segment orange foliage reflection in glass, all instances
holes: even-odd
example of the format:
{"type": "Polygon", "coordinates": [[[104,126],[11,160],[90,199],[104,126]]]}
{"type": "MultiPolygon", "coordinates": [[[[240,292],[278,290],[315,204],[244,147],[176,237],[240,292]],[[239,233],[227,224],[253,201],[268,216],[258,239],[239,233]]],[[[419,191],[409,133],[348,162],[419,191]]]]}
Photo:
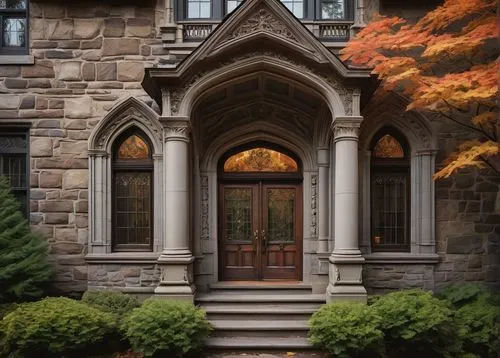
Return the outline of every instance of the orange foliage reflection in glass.
{"type": "Polygon", "coordinates": [[[387,134],[380,138],[374,148],[373,153],[374,156],[380,158],[404,158],[404,151],[400,143],[392,136],[387,134]]]}
{"type": "Polygon", "coordinates": [[[118,159],[145,159],[149,158],[149,147],[143,139],[136,135],[132,135],[125,140],[120,146],[118,152],[118,159]]]}
{"type": "Polygon", "coordinates": [[[227,172],[298,172],[298,167],[297,162],[293,159],[285,154],[266,148],[256,148],[248,150],[235,154],[228,158],[224,164],[224,171],[227,172]]]}

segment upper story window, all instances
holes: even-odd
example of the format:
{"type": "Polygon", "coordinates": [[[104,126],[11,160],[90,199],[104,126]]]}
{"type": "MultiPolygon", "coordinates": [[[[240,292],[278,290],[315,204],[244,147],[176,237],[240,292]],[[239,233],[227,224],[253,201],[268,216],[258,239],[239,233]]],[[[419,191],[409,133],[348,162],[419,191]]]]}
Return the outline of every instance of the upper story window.
{"type": "Polygon", "coordinates": [[[0,176],[4,176],[9,179],[13,194],[18,199],[21,204],[21,209],[26,218],[29,214],[29,162],[29,126],[0,126],[0,176]]]}
{"type": "Polygon", "coordinates": [[[374,137],[374,143],[371,148],[371,201],[372,251],[410,251],[410,170],[409,149],[403,136],[397,131],[387,128],[374,137]]]}
{"type": "Polygon", "coordinates": [[[1,39],[0,54],[6,55],[23,54],[28,52],[28,0],[0,0],[0,25],[1,39]]]}
{"type": "MultiPolygon", "coordinates": [[[[354,17],[354,0],[281,0],[284,5],[298,18],[304,20],[322,20],[351,21],[354,17]]],[[[179,20],[189,20],[204,19],[217,20],[234,11],[243,0],[178,0],[178,12],[177,10],[179,20]]]]}

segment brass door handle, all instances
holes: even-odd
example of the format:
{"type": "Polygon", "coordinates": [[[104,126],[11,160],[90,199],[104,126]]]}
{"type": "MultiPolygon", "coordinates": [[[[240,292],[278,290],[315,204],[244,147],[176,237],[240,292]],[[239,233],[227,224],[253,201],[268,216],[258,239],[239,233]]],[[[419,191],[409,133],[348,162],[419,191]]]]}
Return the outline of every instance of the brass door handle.
{"type": "Polygon", "coordinates": [[[258,240],[259,234],[258,230],[255,230],[254,232],[254,236],[253,247],[254,251],[257,251],[258,240]]]}

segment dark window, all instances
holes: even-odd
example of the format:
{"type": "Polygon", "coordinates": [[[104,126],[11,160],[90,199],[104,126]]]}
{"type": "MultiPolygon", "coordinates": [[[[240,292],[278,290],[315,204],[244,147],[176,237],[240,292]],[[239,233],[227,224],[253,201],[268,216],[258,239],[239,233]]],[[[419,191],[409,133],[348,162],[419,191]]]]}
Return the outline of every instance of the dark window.
{"type": "Polygon", "coordinates": [[[152,183],[153,169],[151,146],[144,133],[135,128],[126,132],[117,139],[113,154],[113,251],[147,251],[152,250],[153,240],[153,187],[152,183]]]}
{"type": "Polygon", "coordinates": [[[14,125],[6,127],[0,125],[0,176],[4,176],[9,179],[13,193],[20,202],[22,211],[27,218],[29,215],[29,126],[22,126],[14,125]]]}
{"type": "MultiPolygon", "coordinates": [[[[351,21],[354,17],[354,0],[280,0],[297,18],[305,20],[328,20],[351,21]]],[[[178,15],[179,20],[211,19],[216,20],[220,19],[225,15],[231,13],[244,0],[177,0],[178,15]]]]}
{"type": "Polygon", "coordinates": [[[396,131],[388,128],[381,131],[375,138],[371,149],[372,153],[371,164],[371,217],[372,235],[371,242],[373,251],[410,251],[409,221],[410,187],[410,164],[408,154],[408,147],[403,136],[396,131]]]}
{"type": "Polygon", "coordinates": [[[23,54],[28,52],[28,0],[0,0],[0,25],[1,39],[0,54],[9,55],[23,54]]]}

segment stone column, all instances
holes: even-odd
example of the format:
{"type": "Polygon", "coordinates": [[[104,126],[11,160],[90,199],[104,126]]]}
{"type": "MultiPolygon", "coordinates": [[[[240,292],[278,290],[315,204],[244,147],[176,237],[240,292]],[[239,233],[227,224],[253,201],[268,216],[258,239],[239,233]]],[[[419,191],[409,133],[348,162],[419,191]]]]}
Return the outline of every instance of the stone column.
{"type": "Polygon", "coordinates": [[[329,177],[329,148],[318,148],[317,155],[318,155],[319,179],[318,201],[319,207],[319,226],[317,253],[324,253],[328,252],[329,228],[329,177]]]}
{"type": "Polygon", "coordinates": [[[351,117],[336,117],[333,123],[335,150],[335,223],[334,231],[335,237],[334,249],[330,258],[329,284],[327,288],[327,301],[354,300],[366,302],[367,293],[362,283],[362,267],[364,260],[359,249],[358,239],[359,223],[358,217],[359,195],[358,172],[358,144],[359,128],[363,117],[353,116],[351,117]]]}
{"type": "Polygon", "coordinates": [[[158,260],[161,270],[161,277],[159,285],[155,290],[156,294],[172,298],[187,299],[192,300],[194,292],[193,277],[193,264],[194,258],[189,248],[189,170],[188,166],[189,140],[189,119],[184,117],[160,117],[164,130],[164,168],[165,188],[164,193],[165,229],[163,250],[158,260]]]}

